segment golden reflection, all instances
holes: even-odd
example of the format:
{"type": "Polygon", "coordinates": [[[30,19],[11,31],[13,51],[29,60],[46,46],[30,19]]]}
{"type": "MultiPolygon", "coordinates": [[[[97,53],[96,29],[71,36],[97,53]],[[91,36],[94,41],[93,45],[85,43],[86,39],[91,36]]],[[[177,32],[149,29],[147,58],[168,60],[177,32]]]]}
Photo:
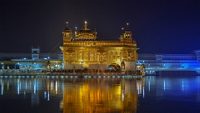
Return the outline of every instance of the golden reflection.
{"type": "MultiPolygon", "coordinates": [[[[89,80],[74,84],[73,83],[65,85],[64,90],[63,99],[60,104],[60,107],[63,111],[63,113],[136,113],[137,109],[137,100],[138,96],[137,91],[137,81],[121,80],[114,80],[116,81],[109,80],[105,80],[101,79],[103,80],[89,80]]],[[[141,83],[143,82],[138,82],[141,83]]]]}

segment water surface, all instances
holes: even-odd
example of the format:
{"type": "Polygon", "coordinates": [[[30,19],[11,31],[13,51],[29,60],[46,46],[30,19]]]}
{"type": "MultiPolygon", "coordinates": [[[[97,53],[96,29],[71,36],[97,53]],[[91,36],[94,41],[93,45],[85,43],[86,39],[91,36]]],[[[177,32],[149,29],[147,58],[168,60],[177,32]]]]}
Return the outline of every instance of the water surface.
{"type": "Polygon", "coordinates": [[[149,76],[142,79],[119,79],[115,78],[87,79],[74,79],[70,78],[66,79],[36,78],[4,78],[0,79],[0,113],[200,113],[200,77],[196,76],[184,77],[179,76],[172,77],[174,76],[162,76],[158,77],[154,76],[149,76]]]}

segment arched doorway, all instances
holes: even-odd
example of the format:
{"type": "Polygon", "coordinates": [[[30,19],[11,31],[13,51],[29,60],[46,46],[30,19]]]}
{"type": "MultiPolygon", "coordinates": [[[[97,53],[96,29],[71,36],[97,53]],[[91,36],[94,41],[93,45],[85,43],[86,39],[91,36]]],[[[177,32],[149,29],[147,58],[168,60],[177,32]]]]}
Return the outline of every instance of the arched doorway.
{"type": "Polygon", "coordinates": [[[109,67],[107,69],[111,71],[120,72],[121,70],[121,66],[120,65],[116,63],[113,63],[107,66],[109,67]]]}

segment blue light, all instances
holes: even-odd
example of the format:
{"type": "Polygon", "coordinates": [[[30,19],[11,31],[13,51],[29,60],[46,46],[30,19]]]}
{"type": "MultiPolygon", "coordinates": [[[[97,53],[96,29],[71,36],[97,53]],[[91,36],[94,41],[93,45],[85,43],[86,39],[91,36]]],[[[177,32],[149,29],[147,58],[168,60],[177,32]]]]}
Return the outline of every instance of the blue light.
{"type": "Polygon", "coordinates": [[[47,98],[47,94],[45,90],[44,95],[45,100],[47,98]]]}
{"type": "Polygon", "coordinates": [[[18,78],[17,83],[17,93],[19,96],[20,90],[20,82],[18,78]]]}
{"type": "Polygon", "coordinates": [[[34,82],[34,95],[36,92],[36,84],[37,84],[35,80],[34,82]]]}
{"type": "Polygon", "coordinates": [[[164,92],[166,89],[166,83],[164,79],[163,86],[164,92]]]}
{"type": "Polygon", "coordinates": [[[185,88],[184,81],[183,79],[181,82],[181,88],[183,92],[185,88]]]}
{"type": "Polygon", "coordinates": [[[2,81],[1,82],[1,95],[5,94],[4,93],[4,85],[2,81]]]}
{"type": "Polygon", "coordinates": [[[151,90],[151,82],[149,80],[148,85],[148,89],[150,93],[151,90]]]}
{"type": "Polygon", "coordinates": [[[47,96],[47,100],[50,101],[50,93],[48,91],[47,96]]]}

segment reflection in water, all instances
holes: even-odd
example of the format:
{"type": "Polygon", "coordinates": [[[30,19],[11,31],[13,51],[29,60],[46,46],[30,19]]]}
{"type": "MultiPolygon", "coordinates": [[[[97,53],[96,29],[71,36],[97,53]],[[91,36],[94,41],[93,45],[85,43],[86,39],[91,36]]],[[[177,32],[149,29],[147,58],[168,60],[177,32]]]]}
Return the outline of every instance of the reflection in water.
{"type": "Polygon", "coordinates": [[[107,80],[86,80],[86,81],[74,84],[66,84],[64,90],[63,103],[60,105],[63,105],[63,113],[104,113],[113,112],[117,113],[120,112],[132,113],[136,113],[137,107],[137,95],[136,82],[131,81],[133,82],[122,80],[113,80],[115,81],[107,80]]]}
{"type": "Polygon", "coordinates": [[[155,77],[157,76],[151,76],[145,77],[144,90],[142,94],[146,96],[139,96],[137,109],[137,113],[200,113],[200,107],[199,109],[200,101],[200,77],[198,76],[173,76],[169,75],[171,76],[161,76],[155,77]]]}
{"type": "Polygon", "coordinates": [[[145,91],[143,93],[145,92],[146,94],[144,95],[149,96],[163,96],[164,98],[164,95],[170,96],[183,95],[187,96],[192,95],[199,96],[200,90],[200,78],[199,76],[181,77],[166,77],[168,76],[162,77],[163,76],[158,77],[152,76],[150,76],[145,78],[145,85],[144,87],[145,91]]]}
{"type": "Polygon", "coordinates": [[[39,103],[39,97],[43,97],[41,98],[47,101],[50,101],[50,96],[58,96],[63,94],[63,90],[64,82],[61,80],[39,79],[0,79],[0,93],[2,96],[6,96],[11,94],[20,95],[18,96],[22,95],[26,96],[31,95],[31,104],[34,105],[38,105],[39,103]]]}
{"type": "Polygon", "coordinates": [[[4,84],[3,80],[0,80],[1,90],[1,95],[5,94],[4,93],[4,84]]]}
{"type": "Polygon", "coordinates": [[[1,93],[2,96],[6,96],[11,94],[16,95],[16,99],[22,95],[27,98],[31,95],[29,99],[23,101],[30,101],[32,106],[41,106],[43,102],[49,103],[47,102],[53,103],[54,99],[59,97],[59,104],[58,102],[59,108],[61,113],[94,113],[92,112],[99,113],[119,113],[123,112],[130,113],[136,113],[137,109],[138,94],[142,94],[143,84],[143,80],[135,80],[113,79],[85,79],[87,80],[81,79],[66,79],[64,80],[35,78],[37,79],[0,79],[0,83],[1,93]]]}
{"type": "Polygon", "coordinates": [[[135,80],[133,79],[89,79],[50,79],[38,78],[32,79],[24,78],[18,79],[14,78],[10,78],[0,79],[0,113],[44,113],[181,113],[200,113],[199,103],[200,105],[200,77],[195,76],[191,77],[161,77],[150,76],[142,79],[135,80]],[[191,106],[193,107],[186,107],[191,106]]]}

